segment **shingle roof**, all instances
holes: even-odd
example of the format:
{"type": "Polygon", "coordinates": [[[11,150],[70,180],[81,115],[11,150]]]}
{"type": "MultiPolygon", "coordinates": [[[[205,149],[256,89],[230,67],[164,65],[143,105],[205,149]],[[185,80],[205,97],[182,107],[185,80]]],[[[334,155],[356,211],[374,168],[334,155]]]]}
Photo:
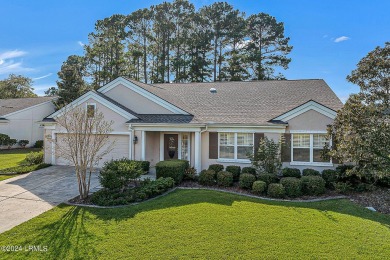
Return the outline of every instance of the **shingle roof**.
{"type": "Polygon", "coordinates": [[[11,113],[21,110],[52,100],[56,98],[57,97],[35,97],[33,98],[26,98],[6,99],[0,99],[0,116],[4,116],[11,113]]]}
{"type": "Polygon", "coordinates": [[[130,123],[190,123],[194,123],[193,120],[193,116],[191,115],[186,115],[166,114],[139,114],[139,119],[133,119],[127,122],[130,123]]]}
{"type": "Polygon", "coordinates": [[[208,123],[251,124],[271,124],[270,120],[286,112],[311,100],[313,100],[323,105],[336,111],[340,109],[343,105],[341,101],[324,81],[320,79],[312,80],[291,80],[269,81],[231,82],[195,83],[180,83],[158,84],[150,85],[131,80],[129,81],[169,102],[195,116],[191,122],[208,123]],[[215,88],[218,93],[210,93],[210,88],[215,88]]]}

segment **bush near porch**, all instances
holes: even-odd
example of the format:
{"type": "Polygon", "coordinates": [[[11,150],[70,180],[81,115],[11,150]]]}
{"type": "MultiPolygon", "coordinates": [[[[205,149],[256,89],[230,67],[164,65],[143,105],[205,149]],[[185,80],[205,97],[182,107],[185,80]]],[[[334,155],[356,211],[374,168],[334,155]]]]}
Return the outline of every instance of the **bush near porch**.
{"type": "Polygon", "coordinates": [[[161,161],[156,164],[156,178],[165,177],[169,177],[173,178],[176,184],[180,184],[182,181],[185,174],[185,172],[189,167],[189,162],[185,160],[167,160],[165,161],[161,161]]]}

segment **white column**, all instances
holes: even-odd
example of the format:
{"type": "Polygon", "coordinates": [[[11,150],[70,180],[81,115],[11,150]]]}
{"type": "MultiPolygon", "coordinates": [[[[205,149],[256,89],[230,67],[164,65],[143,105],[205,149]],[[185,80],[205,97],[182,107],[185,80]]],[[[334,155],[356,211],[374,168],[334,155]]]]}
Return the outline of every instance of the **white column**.
{"type": "Polygon", "coordinates": [[[141,132],[141,146],[142,144],[141,148],[142,146],[141,153],[141,160],[145,160],[146,156],[146,134],[144,130],[142,131],[141,132]]]}
{"type": "Polygon", "coordinates": [[[195,132],[195,136],[194,151],[194,163],[195,169],[196,169],[198,173],[202,170],[201,167],[202,167],[201,160],[201,135],[200,131],[196,131],[198,132],[195,132]]]}
{"type": "Polygon", "coordinates": [[[131,160],[135,159],[133,158],[133,154],[132,150],[133,152],[132,146],[133,148],[133,141],[134,131],[132,130],[130,130],[129,137],[129,159],[131,160]]]}
{"type": "Polygon", "coordinates": [[[160,161],[163,161],[164,159],[164,135],[161,131],[160,133],[160,161]]]}

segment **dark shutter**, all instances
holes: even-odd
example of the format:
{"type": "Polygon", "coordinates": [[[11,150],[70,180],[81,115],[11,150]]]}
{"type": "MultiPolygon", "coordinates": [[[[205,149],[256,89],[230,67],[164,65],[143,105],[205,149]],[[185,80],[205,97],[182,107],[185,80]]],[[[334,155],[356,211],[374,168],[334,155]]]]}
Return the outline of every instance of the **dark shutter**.
{"type": "Polygon", "coordinates": [[[285,133],[284,136],[284,143],[282,145],[281,154],[281,158],[282,162],[291,162],[291,134],[285,133]]]}
{"type": "Polygon", "coordinates": [[[258,150],[259,146],[260,139],[264,138],[264,133],[255,133],[254,136],[254,151],[256,152],[258,150]]]}
{"type": "Polygon", "coordinates": [[[218,159],[218,133],[216,132],[209,132],[209,159],[218,159]]]}

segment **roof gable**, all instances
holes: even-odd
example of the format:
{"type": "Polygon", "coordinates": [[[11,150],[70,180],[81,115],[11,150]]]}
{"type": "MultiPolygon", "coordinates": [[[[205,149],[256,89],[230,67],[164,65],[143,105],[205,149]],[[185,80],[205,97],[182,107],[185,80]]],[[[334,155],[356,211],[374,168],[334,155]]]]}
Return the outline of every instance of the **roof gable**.
{"type": "Polygon", "coordinates": [[[293,118],[294,118],[310,110],[313,110],[332,119],[336,117],[337,113],[336,111],[325,106],[315,101],[311,100],[282,114],[272,119],[273,120],[286,122],[293,118]]]}
{"type": "Polygon", "coordinates": [[[159,96],[139,86],[142,83],[129,80],[125,78],[121,77],[119,77],[97,90],[99,92],[103,94],[107,93],[114,88],[121,85],[140,95],[145,98],[163,108],[175,114],[189,115],[188,114],[188,113],[181,108],[171,103],[159,96]]]}
{"type": "Polygon", "coordinates": [[[106,97],[102,94],[94,91],[89,91],[83,95],[56,112],[47,117],[48,118],[55,118],[61,116],[67,108],[76,107],[80,105],[90,99],[93,99],[118,114],[129,120],[137,118],[137,114],[133,112],[120,104],[113,101],[106,97]]]}
{"type": "Polygon", "coordinates": [[[14,114],[19,113],[24,111],[46,103],[50,103],[55,99],[58,97],[35,97],[33,98],[27,98],[5,99],[0,99],[0,117],[4,118],[14,114]]]}

